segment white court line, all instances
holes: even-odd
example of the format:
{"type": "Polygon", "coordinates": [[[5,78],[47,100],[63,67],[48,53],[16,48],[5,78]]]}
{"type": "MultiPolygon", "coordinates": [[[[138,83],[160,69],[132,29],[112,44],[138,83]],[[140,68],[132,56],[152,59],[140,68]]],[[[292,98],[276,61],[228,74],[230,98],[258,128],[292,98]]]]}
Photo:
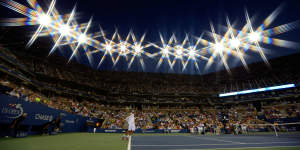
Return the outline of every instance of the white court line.
{"type": "Polygon", "coordinates": [[[129,136],[127,148],[127,150],[131,150],[131,136],[129,136]]]}
{"type": "Polygon", "coordinates": [[[233,148],[218,148],[204,149],[173,149],[176,150],[214,150],[223,149],[221,150],[226,149],[254,149],[261,148],[259,149],[264,148],[264,149],[267,148],[265,149],[275,148],[279,148],[294,147],[299,147],[300,145],[296,145],[294,146],[275,146],[261,147],[247,147],[233,148]]]}
{"type": "MultiPolygon", "coordinates": [[[[152,146],[157,147],[161,146],[162,147],[175,146],[176,148],[176,146],[180,147],[185,146],[201,146],[216,145],[251,145],[266,144],[290,144],[295,143],[300,144],[299,142],[263,142],[261,143],[246,143],[238,144],[230,143],[214,144],[196,144],[180,145],[131,145],[134,147],[150,147],[152,146]]],[[[278,146],[281,147],[286,147],[284,146],[278,146]]],[[[276,145],[275,147],[277,147],[276,145]]]]}
{"type": "Polygon", "coordinates": [[[221,142],[225,142],[227,143],[230,142],[228,143],[241,144],[245,144],[247,143],[235,142],[236,141],[223,140],[216,138],[201,137],[190,136],[186,136],[189,137],[199,139],[203,139],[215,141],[221,142]]]}
{"type": "Polygon", "coordinates": [[[182,145],[131,145],[134,147],[151,147],[152,146],[157,147],[161,147],[159,146],[163,147],[176,146],[174,147],[179,146],[177,147],[186,146],[198,146],[213,145],[237,145],[235,144],[229,143],[225,143],[223,144],[196,144],[182,145]]]}

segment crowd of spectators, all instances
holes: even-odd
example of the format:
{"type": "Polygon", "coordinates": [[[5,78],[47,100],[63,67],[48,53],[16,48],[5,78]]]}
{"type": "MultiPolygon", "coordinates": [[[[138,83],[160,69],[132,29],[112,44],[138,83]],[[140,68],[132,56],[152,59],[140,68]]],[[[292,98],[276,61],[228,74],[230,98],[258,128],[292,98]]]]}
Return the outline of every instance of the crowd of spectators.
{"type": "Polygon", "coordinates": [[[70,98],[57,96],[47,97],[40,94],[25,87],[20,87],[8,81],[1,80],[0,82],[2,86],[7,86],[13,89],[5,94],[22,99],[30,102],[39,103],[55,109],[59,109],[71,113],[88,117],[97,117],[105,120],[102,126],[104,128],[119,129],[126,128],[126,124],[125,117],[134,109],[136,120],[136,127],[142,129],[188,129],[203,126],[214,128],[213,127],[217,126],[220,128],[225,128],[237,124],[245,124],[268,123],[268,120],[276,119],[278,120],[284,118],[300,118],[300,105],[299,101],[278,100],[277,102],[262,104],[263,105],[260,111],[251,103],[243,104],[233,104],[225,107],[217,108],[217,106],[212,106],[204,108],[195,107],[193,108],[180,109],[171,107],[167,108],[161,107],[145,107],[138,109],[131,106],[116,106],[104,105],[97,102],[85,101],[87,100],[79,101],[70,98]]]}
{"type": "Polygon", "coordinates": [[[11,88],[12,90],[2,94],[7,94],[14,97],[25,100],[25,101],[30,102],[39,103],[45,105],[46,105],[51,108],[63,110],[70,113],[84,116],[89,117],[98,117],[101,113],[97,111],[102,106],[95,102],[85,101],[80,101],[82,102],[72,100],[72,98],[70,98],[59,96],[54,96],[48,97],[43,94],[38,92],[39,91],[34,91],[24,86],[20,87],[17,85],[8,81],[0,80],[0,82],[1,86],[5,86],[11,88]]]}
{"type": "MultiPolygon", "coordinates": [[[[259,114],[259,118],[263,120],[267,120],[270,122],[276,122],[279,120],[284,119],[288,119],[299,118],[300,114],[300,109],[299,105],[296,105],[292,103],[288,103],[287,101],[279,102],[275,102],[277,101],[270,103],[262,109],[261,113],[259,114]]],[[[293,120],[289,120],[292,122],[293,122],[293,120]]],[[[299,120],[294,120],[297,121],[299,120]]]]}
{"type": "MultiPolygon", "coordinates": [[[[8,68],[16,71],[20,75],[40,87],[44,87],[53,90],[91,97],[98,99],[110,101],[128,101],[128,99],[135,101],[142,101],[134,96],[146,96],[143,100],[144,102],[149,101],[184,103],[214,103],[217,101],[215,97],[220,93],[243,90],[282,84],[289,83],[298,83],[300,73],[292,67],[286,63],[282,63],[282,61],[292,61],[288,64],[293,64],[294,56],[290,59],[277,59],[269,61],[276,67],[279,63],[284,65],[275,69],[266,68],[263,63],[250,65],[248,66],[256,66],[248,74],[242,67],[232,68],[233,76],[223,71],[200,76],[198,75],[168,74],[129,72],[98,71],[74,62],[67,63],[65,58],[56,55],[48,57],[46,59],[32,55],[25,54],[20,51],[1,51],[1,57],[6,55],[5,60],[9,57],[12,62],[17,62],[16,66],[8,68]],[[282,70],[286,70],[284,74],[281,73],[282,70]],[[266,69],[268,70],[266,74],[266,69]]],[[[296,89],[293,92],[299,93],[300,91],[296,89]]],[[[244,99],[242,96],[237,99],[244,99]]],[[[253,97],[258,95],[249,95],[253,97]]]]}
{"type": "MultiPolygon", "coordinates": [[[[146,109],[135,113],[137,117],[136,121],[138,128],[145,129],[162,129],[166,130],[171,129],[188,129],[199,128],[203,126],[207,129],[213,131],[215,128],[232,130],[230,131],[233,132],[232,128],[238,124],[241,125],[248,126],[248,128],[257,128],[258,126],[254,124],[269,124],[275,122],[268,122],[275,118],[277,123],[280,123],[280,119],[290,118],[298,119],[299,121],[300,115],[300,103],[293,103],[287,106],[283,104],[277,106],[276,114],[288,114],[286,115],[280,115],[279,119],[277,115],[272,115],[266,119],[260,117],[264,115],[268,115],[269,109],[273,105],[264,106],[259,112],[255,106],[251,103],[250,103],[246,105],[239,104],[230,106],[230,108],[225,107],[221,109],[216,109],[215,107],[200,109],[176,109],[162,109],[154,110],[146,109]],[[294,112],[291,114],[289,114],[291,108],[294,112]]],[[[106,127],[110,127],[116,129],[124,127],[124,119],[128,113],[125,111],[118,111],[118,113],[110,113],[110,117],[108,117],[106,123],[106,127]]]]}
{"type": "MultiPolygon", "coordinates": [[[[173,95],[188,94],[192,95],[209,94],[214,95],[225,92],[236,91],[289,83],[295,83],[299,81],[299,71],[295,72],[295,68],[290,65],[289,66],[283,65],[275,69],[266,67],[266,65],[262,63],[249,65],[252,69],[250,73],[248,73],[241,67],[232,69],[233,75],[229,75],[224,71],[201,76],[197,75],[169,74],[146,73],[132,72],[97,71],[83,65],[80,65],[74,62],[67,64],[65,59],[58,56],[50,57],[46,59],[32,56],[23,57],[22,55],[19,55],[21,62],[34,72],[45,76],[61,80],[63,83],[55,81],[51,82],[47,81],[49,85],[64,88],[67,86],[64,82],[68,81],[78,84],[101,90],[106,91],[112,94],[169,94],[173,95]],[[282,69],[286,70],[284,74],[282,74],[282,69]]],[[[283,60],[280,61],[275,59],[272,64],[277,67],[283,60]]],[[[71,86],[73,89],[78,87],[71,86]]],[[[285,61],[290,59],[284,59],[285,61]]]]}
{"type": "MultiPolygon", "coordinates": [[[[245,73],[240,73],[241,69],[234,69],[240,76],[230,76],[223,72],[201,76],[183,75],[128,72],[97,71],[87,67],[74,63],[66,64],[65,60],[58,57],[50,57],[46,59],[30,56],[19,55],[15,56],[10,53],[9,56],[20,63],[26,65],[25,70],[34,75],[27,75],[31,82],[27,84],[33,84],[33,81],[44,84],[50,87],[60,89],[69,89],[78,93],[85,92],[89,96],[96,95],[104,97],[111,94],[125,95],[132,94],[137,94],[163,95],[165,94],[178,95],[182,94],[197,95],[205,94],[212,95],[229,90],[230,91],[280,84],[284,83],[299,82],[299,72],[292,72],[286,68],[288,72],[282,75],[276,70],[270,75],[251,73],[245,75],[245,73]],[[217,75],[222,73],[222,76],[217,75]]],[[[299,101],[292,101],[288,106],[286,101],[277,101],[278,104],[273,103],[265,104],[259,110],[250,102],[246,104],[232,104],[228,107],[223,104],[209,103],[210,107],[199,107],[194,105],[188,108],[182,107],[178,109],[171,106],[146,106],[139,108],[128,105],[122,106],[109,105],[88,99],[73,97],[69,95],[65,96],[55,93],[46,95],[42,93],[40,89],[29,88],[26,84],[17,84],[8,80],[0,80],[1,85],[9,87],[13,89],[5,94],[19,98],[29,102],[39,103],[55,109],[63,110],[70,113],[88,117],[95,117],[104,119],[102,127],[107,128],[120,129],[126,126],[125,119],[130,110],[134,110],[136,118],[136,124],[137,128],[146,129],[187,129],[204,126],[211,127],[229,128],[234,124],[245,124],[268,123],[269,120],[278,120],[284,118],[299,118],[299,101]]],[[[180,98],[181,103],[194,103],[188,98],[180,98]]],[[[22,72],[18,67],[12,67],[12,69],[22,72]]],[[[299,89],[293,89],[293,93],[299,93],[299,89]]],[[[123,101],[130,101],[130,99],[126,99],[123,101]]],[[[164,101],[168,98],[161,98],[164,101]]],[[[27,73],[23,72],[25,77],[27,73]]],[[[259,70],[258,66],[255,70],[259,70]]],[[[7,63],[2,64],[7,65],[7,63]]]]}

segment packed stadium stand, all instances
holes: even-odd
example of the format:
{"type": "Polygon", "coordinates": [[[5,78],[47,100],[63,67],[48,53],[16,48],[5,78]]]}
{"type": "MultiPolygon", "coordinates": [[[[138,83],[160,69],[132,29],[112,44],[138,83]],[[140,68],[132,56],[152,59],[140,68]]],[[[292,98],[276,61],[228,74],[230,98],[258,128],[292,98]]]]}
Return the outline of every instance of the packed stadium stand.
{"type": "Polygon", "coordinates": [[[30,103],[38,103],[51,108],[82,116],[102,119],[101,128],[112,129],[122,129],[125,125],[125,120],[128,110],[136,110],[136,125],[138,129],[191,129],[205,125],[208,132],[215,132],[219,129],[224,129],[223,133],[233,133],[235,124],[246,125],[250,128],[255,128],[249,124],[287,123],[300,121],[300,101],[299,97],[300,91],[299,87],[284,90],[265,92],[255,94],[241,95],[222,98],[217,95],[221,93],[292,83],[299,85],[300,70],[296,67],[300,53],[270,60],[271,67],[267,66],[262,62],[249,64],[250,72],[248,72],[242,67],[233,68],[231,75],[224,71],[201,75],[159,74],[153,73],[131,72],[98,71],[74,62],[67,64],[65,59],[60,56],[42,58],[17,50],[12,50],[1,47],[0,55],[1,85],[1,93],[12,97],[16,97],[30,103]]]}
{"type": "Polygon", "coordinates": [[[197,1],[193,0],[176,1],[172,0],[156,1],[138,1],[110,0],[106,1],[70,0],[0,0],[0,75],[0,150],[159,150],[300,150],[300,71],[299,67],[300,49],[299,31],[300,23],[300,1],[294,0],[257,1],[223,0],[197,1]]]}

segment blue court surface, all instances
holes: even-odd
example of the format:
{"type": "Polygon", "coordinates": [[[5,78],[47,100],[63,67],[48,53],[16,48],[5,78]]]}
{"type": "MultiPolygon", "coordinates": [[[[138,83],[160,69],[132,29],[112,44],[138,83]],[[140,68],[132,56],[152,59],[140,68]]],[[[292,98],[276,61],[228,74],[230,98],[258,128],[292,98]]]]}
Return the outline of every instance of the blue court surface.
{"type": "Polygon", "coordinates": [[[277,137],[273,135],[257,135],[253,136],[239,135],[230,135],[212,136],[190,135],[137,135],[132,137],[131,142],[131,150],[171,150],[169,149],[176,150],[180,150],[213,149],[220,149],[224,148],[227,149],[234,148],[232,149],[241,148],[262,148],[267,147],[271,148],[276,147],[291,147],[300,146],[300,134],[295,134],[291,135],[285,135],[277,137]]]}

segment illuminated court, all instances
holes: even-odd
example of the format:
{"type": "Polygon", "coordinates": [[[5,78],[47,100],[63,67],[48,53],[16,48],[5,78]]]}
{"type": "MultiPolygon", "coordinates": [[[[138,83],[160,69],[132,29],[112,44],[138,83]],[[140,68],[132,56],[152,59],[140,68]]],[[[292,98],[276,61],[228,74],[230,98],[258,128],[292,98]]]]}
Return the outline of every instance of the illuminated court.
{"type": "Polygon", "coordinates": [[[285,135],[277,137],[273,135],[258,135],[254,136],[236,135],[209,136],[179,135],[162,136],[158,135],[158,136],[137,135],[132,137],[131,150],[147,150],[158,149],[162,150],[167,149],[177,150],[190,149],[188,150],[195,149],[237,149],[260,148],[279,148],[283,149],[283,147],[289,147],[299,149],[300,143],[300,134],[295,134],[291,135],[285,135]]]}
{"type": "Polygon", "coordinates": [[[105,1],[87,0],[0,0],[0,45],[0,150],[155,150],[209,150],[213,149],[266,150],[300,150],[300,71],[299,67],[300,49],[300,0],[277,0],[273,1],[251,0],[212,0],[208,1],[192,0],[179,1],[169,0],[144,1],[110,0],[105,1]]]}

